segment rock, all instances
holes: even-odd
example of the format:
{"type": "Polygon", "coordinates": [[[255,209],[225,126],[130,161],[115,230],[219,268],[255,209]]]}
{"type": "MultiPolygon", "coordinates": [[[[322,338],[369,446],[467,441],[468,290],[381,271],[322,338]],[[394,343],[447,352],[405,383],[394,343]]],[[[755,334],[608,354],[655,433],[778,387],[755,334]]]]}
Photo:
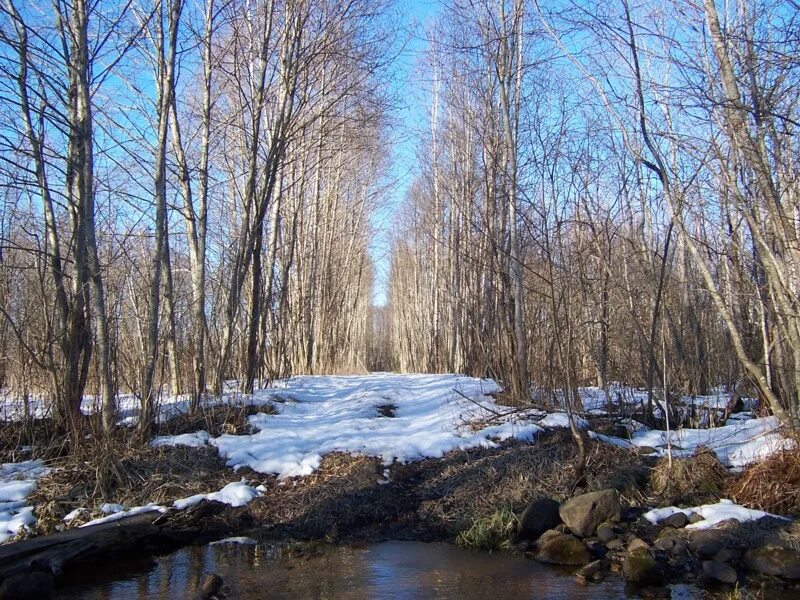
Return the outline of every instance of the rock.
{"type": "Polygon", "coordinates": [[[563,532],[556,529],[551,529],[542,534],[537,541],[537,544],[539,548],[543,547],[549,541],[563,535],[563,532]]]}
{"type": "Polygon", "coordinates": [[[693,532],[688,544],[690,550],[702,558],[711,558],[726,546],[726,543],[719,532],[714,530],[701,530],[693,532]]]}
{"type": "Polygon", "coordinates": [[[681,569],[687,567],[687,557],[680,555],[674,555],[669,558],[668,563],[671,568],[676,570],[681,569]]]}
{"type": "Polygon", "coordinates": [[[618,552],[624,550],[624,542],[620,539],[617,538],[610,541],[605,546],[611,551],[618,552]]]}
{"type": "Polygon", "coordinates": [[[628,545],[628,553],[630,553],[641,548],[646,549],[644,550],[649,550],[649,546],[646,542],[639,538],[633,538],[628,545]]]}
{"type": "Polygon", "coordinates": [[[592,554],[593,555],[598,558],[604,558],[608,554],[608,550],[602,543],[597,540],[584,540],[584,541],[592,554]]]}
{"type": "Polygon", "coordinates": [[[589,549],[583,541],[570,534],[564,534],[547,540],[545,543],[540,545],[540,550],[536,557],[541,562],[553,564],[568,565],[587,565],[592,559],[589,549]]]}
{"type": "Polygon", "coordinates": [[[722,562],[714,561],[704,561],[702,565],[702,570],[705,577],[711,580],[726,584],[733,585],[738,581],[738,574],[734,568],[722,562]]]}
{"type": "Polygon", "coordinates": [[[685,540],[681,539],[682,538],[677,538],[672,549],[672,554],[676,556],[685,556],[688,551],[688,545],[685,540]]]}
{"type": "Polygon", "coordinates": [[[215,574],[210,574],[205,577],[201,586],[200,597],[203,600],[208,600],[216,596],[222,587],[223,581],[219,575],[215,574]]]}
{"type": "Polygon", "coordinates": [[[47,599],[52,597],[54,586],[54,579],[52,573],[41,571],[33,571],[26,573],[21,573],[14,575],[3,581],[0,587],[0,600],[34,600],[47,599]]]}
{"type": "Polygon", "coordinates": [[[605,571],[608,567],[607,563],[602,560],[596,560],[582,567],[575,572],[575,576],[579,583],[583,584],[589,581],[599,582],[603,580],[605,575],[605,571]]]}
{"type": "Polygon", "coordinates": [[[658,538],[653,544],[655,548],[664,552],[671,552],[675,546],[676,538],[670,536],[658,538]]]}
{"type": "Polygon", "coordinates": [[[763,546],[748,551],[744,557],[744,563],[750,570],[764,574],[776,576],[788,579],[800,579],[800,553],[786,548],[770,546],[763,546]]]}
{"type": "Polygon", "coordinates": [[[694,524],[704,520],[704,518],[698,513],[692,513],[689,517],[689,522],[690,524],[694,524]]]}
{"type": "Polygon", "coordinates": [[[519,521],[518,537],[524,539],[537,540],[543,533],[556,527],[561,523],[561,518],[559,515],[559,510],[560,506],[558,502],[550,498],[540,498],[532,501],[520,516],[519,521]]]}
{"type": "Polygon", "coordinates": [[[623,563],[622,569],[625,579],[629,582],[647,586],[657,586],[662,584],[664,580],[664,575],[659,565],[651,555],[647,549],[641,547],[627,553],[623,563]]]}
{"type": "Polygon", "coordinates": [[[668,527],[677,528],[682,528],[686,526],[689,522],[689,518],[682,512],[678,512],[671,515],[665,519],[661,521],[661,525],[668,527]]]}
{"type": "Polygon", "coordinates": [[[713,560],[717,562],[726,563],[739,558],[740,553],[735,550],[731,548],[724,548],[717,552],[714,557],[713,560]]]}
{"type": "Polygon", "coordinates": [[[605,521],[619,521],[621,508],[617,491],[611,489],[607,489],[577,496],[565,502],[560,508],[560,517],[572,533],[580,537],[589,537],[596,531],[599,525],[605,521]]]}
{"type": "Polygon", "coordinates": [[[600,542],[606,544],[615,538],[615,533],[613,527],[610,523],[604,522],[599,525],[597,529],[596,534],[600,542]]]}

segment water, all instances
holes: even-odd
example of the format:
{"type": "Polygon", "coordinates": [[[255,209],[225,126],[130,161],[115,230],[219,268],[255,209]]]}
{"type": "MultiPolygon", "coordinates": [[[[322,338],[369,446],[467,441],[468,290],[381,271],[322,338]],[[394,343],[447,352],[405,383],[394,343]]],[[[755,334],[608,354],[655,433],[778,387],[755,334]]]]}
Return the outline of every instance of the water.
{"type": "MultiPolygon", "coordinates": [[[[186,548],[154,560],[119,562],[101,567],[89,566],[70,576],[59,598],[118,599],[197,599],[201,580],[209,573],[218,573],[224,580],[223,591],[227,598],[254,599],[311,598],[341,600],[441,598],[464,599],[499,598],[505,600],[528,598],[566,600],[571,599],[626,598],[621,578],[611,577],[603,583],[579,587],[568,570],[555,569],[521,557],[477,553],[446,544],[391,541],[361,547],[325,546],[299,556],[285,547],[261,543],[253,545],[221,544],[186,548]]],[[[689,588],[675,588],[673,598],[696,597],[689,588]]]]}

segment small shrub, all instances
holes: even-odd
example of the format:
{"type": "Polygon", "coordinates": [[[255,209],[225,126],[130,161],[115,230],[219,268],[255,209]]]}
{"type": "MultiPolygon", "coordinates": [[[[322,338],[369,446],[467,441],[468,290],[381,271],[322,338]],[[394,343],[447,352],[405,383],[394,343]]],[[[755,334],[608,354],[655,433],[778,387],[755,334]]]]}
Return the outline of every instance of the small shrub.
{"type": "Polygon", "coordinates": [[[512,545],[511,540],[517,525],[517,518],[510,507],[501,507],[488,516],[471,519],[470,526],[458,534],[455,542],[462,547],[485,551],[510,550],[512,545]]]}

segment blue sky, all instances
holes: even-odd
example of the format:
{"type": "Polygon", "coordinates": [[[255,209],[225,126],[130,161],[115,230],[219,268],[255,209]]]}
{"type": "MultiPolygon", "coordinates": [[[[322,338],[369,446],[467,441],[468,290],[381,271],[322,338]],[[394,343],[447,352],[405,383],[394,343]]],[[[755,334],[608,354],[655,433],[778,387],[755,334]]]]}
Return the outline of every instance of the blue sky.
{"type": "Polygon", "coordinates": [[[439,0],[400,0],[397,5],[402,18],[411,31],[412,36],[395,63],[393,80],[397,86],[398,114],[394,115],[397,126],[388,142],[392,149],[392,167],[388,178],[391,188],[372,221],[377,233],[370,249],[377,273],[373,294],[373,303],[380,306],[385,305],[388,280],[390,242],[394,210],[404,198],[411,183],[416,169],[416,140],[420,127],[427,124],[427,112],[425,101],[424,88],[415,73],[418,57],[425,51],[427,44],[424,38],[425,25],[433,19],[440,8],[439,0]]]}

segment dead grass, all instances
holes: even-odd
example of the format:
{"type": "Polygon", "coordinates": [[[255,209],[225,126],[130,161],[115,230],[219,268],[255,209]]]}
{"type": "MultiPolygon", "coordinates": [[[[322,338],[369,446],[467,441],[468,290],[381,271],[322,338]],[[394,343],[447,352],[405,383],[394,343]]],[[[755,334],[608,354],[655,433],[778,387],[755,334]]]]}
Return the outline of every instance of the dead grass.
{"type": "MultiPolygon", "coordinates": [[[[505,518],[498,520],[496,515],[520,513],[534,497],[547,496],[563,501],[570,495],[575,476],[576,451],[568,431],[541,435],[534,445],[510,440],[494,448],[480,448],[451,452],[443,457],[391,465],[388,484],[382,484],[384,467],[378,458],[337,453],[325,456],[319,469],[309,476],[279,481],[272,478],[266,480],[267,492],[248,506],[256,521],[273,527],[273,531],[300,537],[336,539],[349,538],[409,538],[425,540],[461,538],[465,542],[498,547],[508,535],[499,532],[508,524],[505,518]]],[[[577,493],[613,486],[622,480],[623,495],[632,493],[626,483],[633,478],[627,474],[638,469],[640,458],[627,451],[588,441],[587,487],[577,493]]]]}
{"type": "Polygon", "coordinates": [[[665,505],[697,505],[723,498],[725,488],[730,477],[726,469],[719,461],[715,453],[710,449],[699,447],[691,458],[673,459],[671,466],[667,458],[659,459],[652,468],[650,479],[650,493],[665,505]]]}
{"type": "Polygon", "coordinates": [[[160,424],[157,429],[158,435],[176,435],[204,430],[215,437],[225,433],[239,435],[250,433],[251,429],[247,417],[258,413],[273,414],[277,411],[272,404],[237,404],[221,403],[209,406],[202,406],[196,411],[192,413],[181,413],[160,424]]]}
{"type": "Polygon", "coordinates": [[[178,498],[217,490],[239,477],[226,467],[213,448],[155,447],[143,443],[133,432],[119,432],[111,437],[91,438],[77,451],[48,463],[52,468],[50,473],[39,480],[37,487],[27,499],[37,507],[36,534],[50,533],[64,528],[63,517],[76,507],[88,510],[71,525],[75,525],[101,515],[99,508],[103,503],[118,503],[127,506],[141,506],[149,502],[168,503],[178,498]]]}
{"type": "Polygon", "coordinates": [[[751,466],[732,482],[727,489],[732,499],[742,505],[782,515],[800,516],[800,455],[795,449],[777,453],[751,466]]]}
{"type": "MultiPolygon", "coordinates": [[[[49,533],[64,528],[63,516],[77,508],[87,509],[70,524],[77,525],[101,515],[100,506],[105,503],[117,503],[128,507],[145,505],[150,502],[169,504],[174,500],[196,494],[217,491],[229,482],[238,480],[243,476],[226,467],[215,448],[153,447],[133,429],[121,428],[109,436],[99,433],[92,420],[87,418],[85,431],[79,444],[68,444],[63,433],[43,425],[34,429],[17,424],[0,430],[0,448],[4,443],[9,446],[23,435],[31,436],[35,458],[43,458],[52,469],[50,473],[39,480],[37,488],[28,498],[36,506],[37,522],[35,534],[49,533]]],[[[161,435],[186,433],[204,429],[215,435],[227,432],[241,434],[249,431],[248,416],[257,412],[267,412],[275,410],[269,405],[218,405],[204,408],[193,414],[181,414],[159,425],[156,432],[161,435]]]]}
{"type": "MultiPolygon", "coordinates": [[[[509,442],[496,449],[471,451],[449,455],[440,461],[440,467],[431,466],[421,493],[422,501],[419,511],[426,520],[437,522],[451,530],[460,531],[470,527],[472,519],[487,519],[502,506],[510,506],[520,513],[535,496],[546,496],[562,502],[570,496],[575,479],[577,452],[568,431],[564,430],[542,436],[533,444],[509,442]]],[[[635,492],[619,482],[627,482],[629,473],[637,469],[640,459],[628,451],[587,440],[586,486],[576,493],[610,487],[620,487],[623,494],[630,496],[635,492]]]]}

